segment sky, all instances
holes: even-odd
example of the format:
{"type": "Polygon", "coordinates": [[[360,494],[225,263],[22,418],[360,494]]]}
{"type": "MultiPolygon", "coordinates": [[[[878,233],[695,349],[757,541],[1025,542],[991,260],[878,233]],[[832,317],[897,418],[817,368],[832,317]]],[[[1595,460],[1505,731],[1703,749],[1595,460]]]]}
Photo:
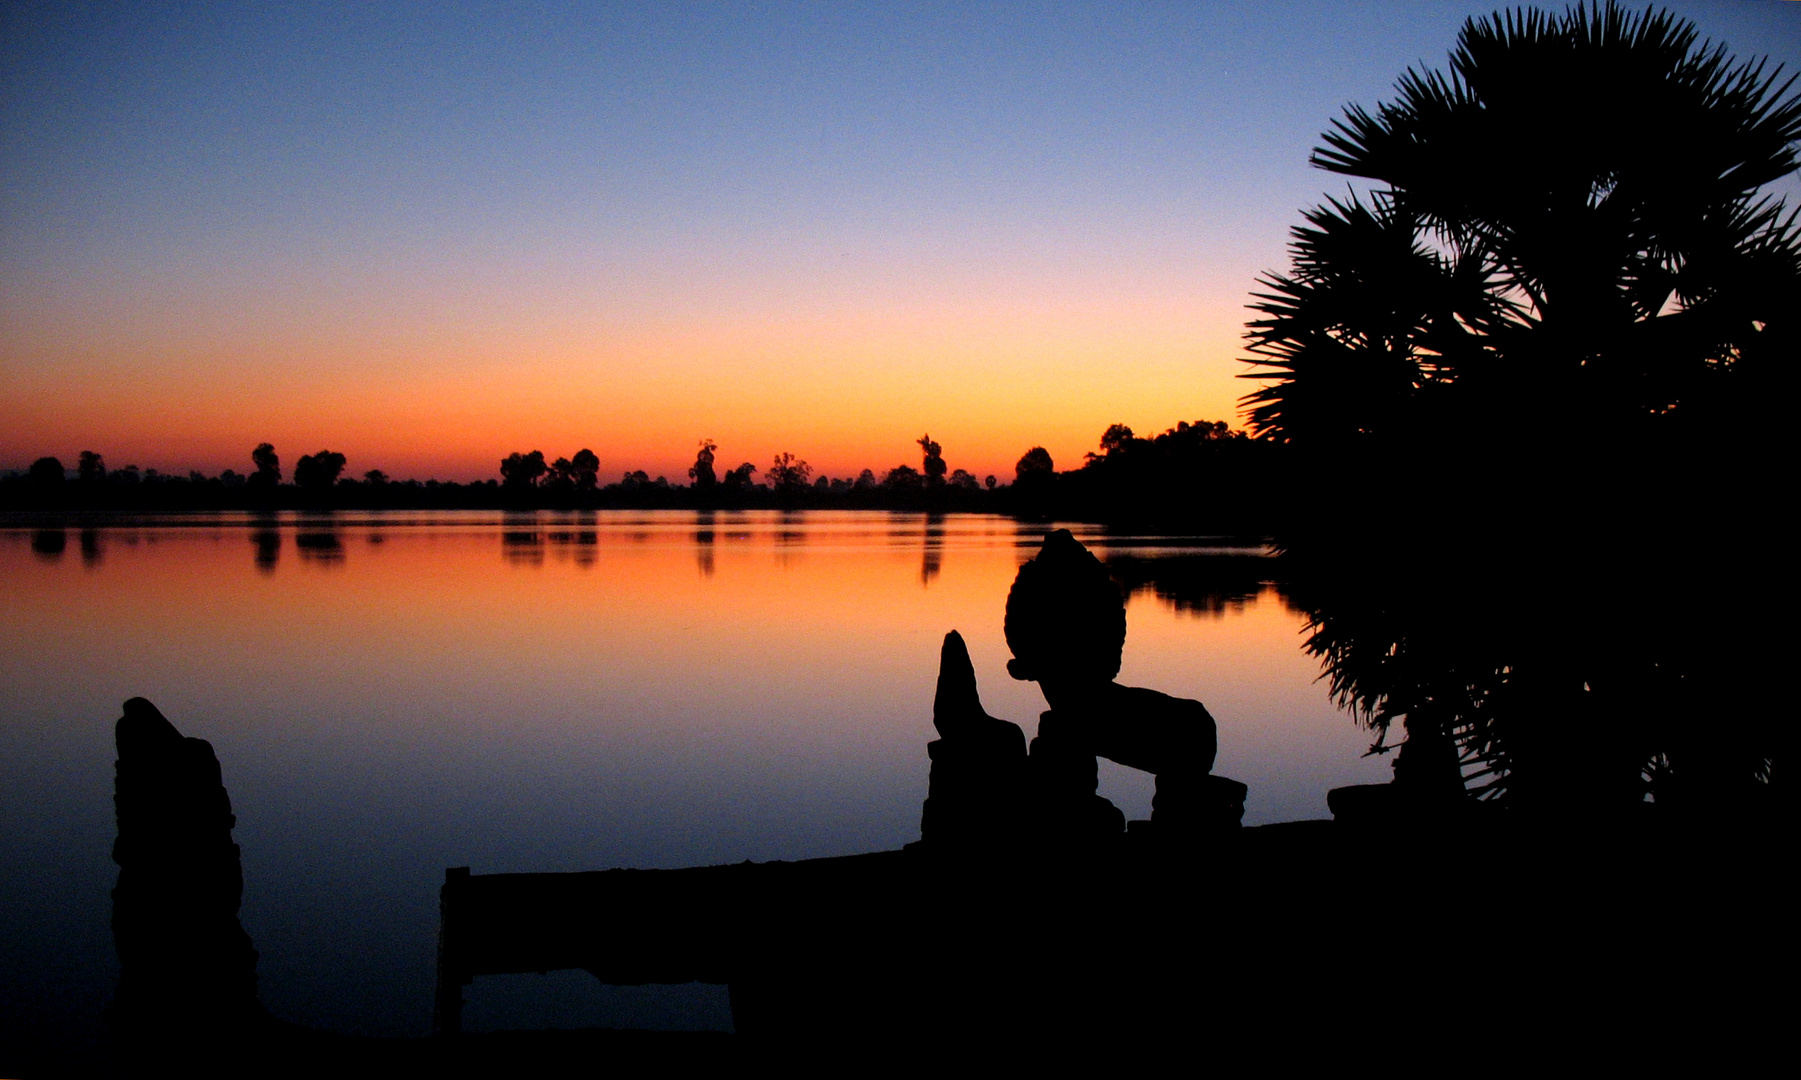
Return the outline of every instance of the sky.
{"type": "MultiPolygon", "coordinates": [[[[1347,104],[1377,105],[1407,68],[1443,68],[1462,21],[1494,5],[1457,3],[811,4],[37,4],[0,0],[0,470],[93,448],[112,466],[248,471],[251,446],[272,441],[287,464],[321,448],[346,453],[351,475],[483,480],[510,451],[597,452],[604,481],[632,468],[684,482],[699,438],[717,440],[721,466],[792,452],[834,477],[919,461],[916,439],[929,432],[951,467],[1010,479],[1018,456],[1038,444],[1069,468],[1117,421],[1147,435],[1190,419],[1240,421],[1243,322],[1258,275],[1285,268],[1288,230],[1344,180],[1307,166],[1308,153],[1347,104]]],[[[1669,3],[1733,53],[1801,69],[1801,3],[1669,3]]]]}

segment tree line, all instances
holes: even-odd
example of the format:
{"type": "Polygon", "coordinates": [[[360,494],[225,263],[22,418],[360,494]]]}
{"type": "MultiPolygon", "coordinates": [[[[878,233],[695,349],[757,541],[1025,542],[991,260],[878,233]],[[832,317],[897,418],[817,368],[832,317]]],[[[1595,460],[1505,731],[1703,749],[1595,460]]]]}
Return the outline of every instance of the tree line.
{"type": "Polygon", "coordinates": [[[510,453],[498,463],[497,478],[472,482],[395,480],[378,468],[347,476],[348,455],[325,449],[301,456],[287,477],[275,446],[264,441],[252,449],[248,472],[166,474],[132,465],[110,470],[100,452],[83,450],[72,470],[56,457],[40,457],[27,471],[0,478],[0,507],[8,509],[518,509],[685,508],[878,509],[1005,513],[1028,517],[1175,523],[1203,520],[1235,531],[1257,531],[1273,511],[1279,446],[1228,428],[1224,421],[1183,423],[1151,438],[1138,438],[1126,424],[1112,424],[1078,467],[1060,472],[1043,446],[1032,446],[1019,458],[1010,479],[949,467],[942,444],[927,433],[916,440],[919,462],[835,477],[820,473],[792,451],[777,452],[764,468],[751,461],[725,466],[715,439],[700,439],[686,477],[675,481],[635,469],[603,484],[598,455],[587,447],[550,460],[540,449],[510,453]]]}

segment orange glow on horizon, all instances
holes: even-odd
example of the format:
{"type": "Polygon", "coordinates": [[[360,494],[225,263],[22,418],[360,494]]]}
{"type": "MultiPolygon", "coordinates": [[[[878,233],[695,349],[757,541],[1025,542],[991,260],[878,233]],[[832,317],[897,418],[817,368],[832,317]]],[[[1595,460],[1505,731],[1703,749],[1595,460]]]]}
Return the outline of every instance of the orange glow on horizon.
{"type": "MultiPolygon", "coordinates": [[[[97,449],[112,468],[132,463],[170,473],[248,471],[250,447],[272,441],[289,470],[300,455],[328,447],[348,455],[348,476],[379,468],[393,478],[492,479],[506,453],[539,449],[552,459],[589,447],[601,458],[603,481],[638,468],[683,484],[699,438],[717,441],[721,469],[747,460],[763,470],[776,453],[788,450],[834,478],[921,461],[915,440],[927,432],[942,444],[949,467],[1010,481],[1015,460],[1033,445],[1045,446],[1062,469],[1076,466],[1112,422],[1150,435],[1183,420],[1236,420],[1242,310],[1234,301],[1199,310],[1186,298],[1152,296],[1140,302],[1080,307],[1031,302],[816,314],[657,321],[622,327],[580,318],[510,337],[472,329],[418,342],[353,330],[272,345],[248,335],[153,335],[103,357],[67,348],[50,363],[0,365],[0,468],[21,468],[47,453],[72,466],[78,450],[97,449]]],[[[55,341],[8,341],[13,355],[57,349],[55,341]]]]}

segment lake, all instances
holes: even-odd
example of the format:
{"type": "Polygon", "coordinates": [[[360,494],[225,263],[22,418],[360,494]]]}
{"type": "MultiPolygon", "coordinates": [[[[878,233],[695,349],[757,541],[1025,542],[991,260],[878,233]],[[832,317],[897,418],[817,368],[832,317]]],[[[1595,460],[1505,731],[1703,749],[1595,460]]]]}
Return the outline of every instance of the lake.
{"type": "MultiPolygon", "coordinates": [[[[213,743],[233,802],[246,882],[242,921],[260,951],[260,996],[279,1017],[343,1032],[419,1035],[429,1026],[439,884],[448,865],[481,873],[657,867],[839,855],[894,848],[918,838],[939,642],[953,628],[967,638],[987,710],[1033,731],[1044,704],[1035,686],[1008,678],[1001,618],[1009,585],[1048,527],[983,516],[858,513],[560,513],[436,512],[183,516],[0,522],[0,912],[0,1003],[9,1036],[75,1044],[92,1038],[117,971],[110,938],[113,724],[126,697],[149,697],[182,732],[213,743]]],[[[1197,538],[1132,536],[1072,525],[1129,591],[1122,681],[1204,701],[1220,726],[1216,772],[1249,784],[1246,824],[1325,817],[1328,788],[1388,779],[1387,758],[1361,756],[1372,738],[1330,702],[1316,662],[1301,651],[1305,618],[1286,604],[1260,551],[1197,538]]],[[[581,972],[477,981],[469,993],[468,1027],[613,1025],[716,1026],[729,1023],[722,988],[603,988],[581,972]]],[[[1151,777],[1102,762],[1102,792],[1135,819],[1149,816],[1151,777]]]]}

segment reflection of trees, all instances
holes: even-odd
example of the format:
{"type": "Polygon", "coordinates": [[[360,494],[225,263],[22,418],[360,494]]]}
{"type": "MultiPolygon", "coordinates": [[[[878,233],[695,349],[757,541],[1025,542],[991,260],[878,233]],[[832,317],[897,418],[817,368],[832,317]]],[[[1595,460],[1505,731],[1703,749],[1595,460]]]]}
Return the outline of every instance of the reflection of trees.
{"type": "Polygon", "coordinates": [[[59,528],[39,528],[32,533],[31,549],[37,555],[51,561],[60,559],[66,547],[66,530],[59,528]]]}
{"type": "Polygon", "coordinates": [[[598,560],[598,531],[592,528],[576,530],[571,537],[573,560],[577,566],[586,568],[595,565],[598,560]]]}
{"type": "Polygon", "coordinates": [[[1760,187],[1794,170],[1801,101],[1764,70],[1696,49],[1693,28],[1664,14],[1629,14],[1613,6],[1492,18],[1466,23],[1448,75],[1407,73],[1394,104],[1347,111],[1314,163],[1380,185],[1371,196],[1317,207],[1296,231],[1292,272],[1267,278],[1251,337],[1266,386],[1251,396],[1260,433],[1288,443],[1313,478],[1312,515],[1281,538],[1334,693],[1382,734],[1399,718],[1408,732],[1396,779],[1554,810],[1628,808],[1650,790],[1659,803],[1727,806],[1766,796],[1789,736],[1774,720],[1778,604],[1748,592],[1782,580],[1769,476],[1790,453],[1778,440],[1801,299],[1801,229],[1760,187]],[[1711,557],[1729,537],[1731,577],[1711,557]]]}
{"type": "Polygon", "coordinates": [[[1149,556],[1109,554],[1104,562],[1111,576],[1129,596],[1148,591],[1181,612],[1219,616],[1240,611],[1269,588],[1282,599],[1292,605],[1282,587],[1271,580],[1276,568],[1271,558],[1247,554],[1224,554],[1149,556]]]}
{"type": "Polygon", "coordinates": [[[693,537],[696,548],[698,569],[704,577],[712,577],[715,571],[714,552],[715,533],[714,528],[716,515],[713,511],[705,510],[696,513],[693,537]]]}
{"type": "Polygon", "coordinates": [[[941,570],[944,541],[944,518],[942,514],[926,514],[924,528],[921,573],[921,584],[927,586],[940,574],[941,570]]]}
{"type": "Polygon", "coordinates": [[[1605,528],[1547,535],[1519,521],[1471,532],[1428,528],[1356,538],[1323,530],[1292,538],[1284,566],[1312,623],[1308,648],[1323,660],[1333,693],[1372,724],[1382,745],[1394,720],[1407,731],[1396,779],[1549,809],[1615,811],[1640,802],[1648,791],[1659,803],[1722,808],[1767,795],[1773,761],[1788,754],[1789,737],[1769,703],[1781,700],[1780,606],[1761,589],[1781,570],[1771,544],[1739,535],[1729,551],[1710,539],[1706,523],[1674,531],[1657,512],[1612,519],[1605,528]]]}
{"type": "Polygon", "coordinates": [[[802,512],[793,510],[783,510],[778,514],[777,525],[774,537],[778,565],[787,566],[796,561],[801,554],[808,537],[802,512]]]}
{"type": "Polygon", "coordinates": [[[104,554],[99,529],[88,527],[80,530],[79,541],[82,560],[85,566],[98,567],[103,560],[104,554]]]}
{"type": "Polygon", "coordinates": [[[258,514],[250,537],[254,550],[254,563],[259,572],[272,575],[279,563],[283,539],[279,524],[273,514],[258,514]]]}
{"type": "Polygon", "coordinates": [[[503,558],[509,565],[524,566],[541,566],[545,559],[544,539],[536,515],[529,513],[509,513],[503,516],[503,528],[501,534],[501,545],[503,558]]]}
{"type": "Polygon", "coordinates": [[[321,518],[308,518],[301,521],[295,535],[295,546],[303,561],[320,565],[334,565],[342,562],[345,555],[338,522],[329,515],[321,518]]]}
{"type": "Polygon", "coordinates": [[[593,526],[594,517],[591,511],[578,516],[577,524],[590,527],[571,529],[551,529],[540,534],[534,533],[539,542],[546,544],[561,557],[569,557],[577,566],[586,568],[596,564],[598,560],[599,533],[593,526]]]}

